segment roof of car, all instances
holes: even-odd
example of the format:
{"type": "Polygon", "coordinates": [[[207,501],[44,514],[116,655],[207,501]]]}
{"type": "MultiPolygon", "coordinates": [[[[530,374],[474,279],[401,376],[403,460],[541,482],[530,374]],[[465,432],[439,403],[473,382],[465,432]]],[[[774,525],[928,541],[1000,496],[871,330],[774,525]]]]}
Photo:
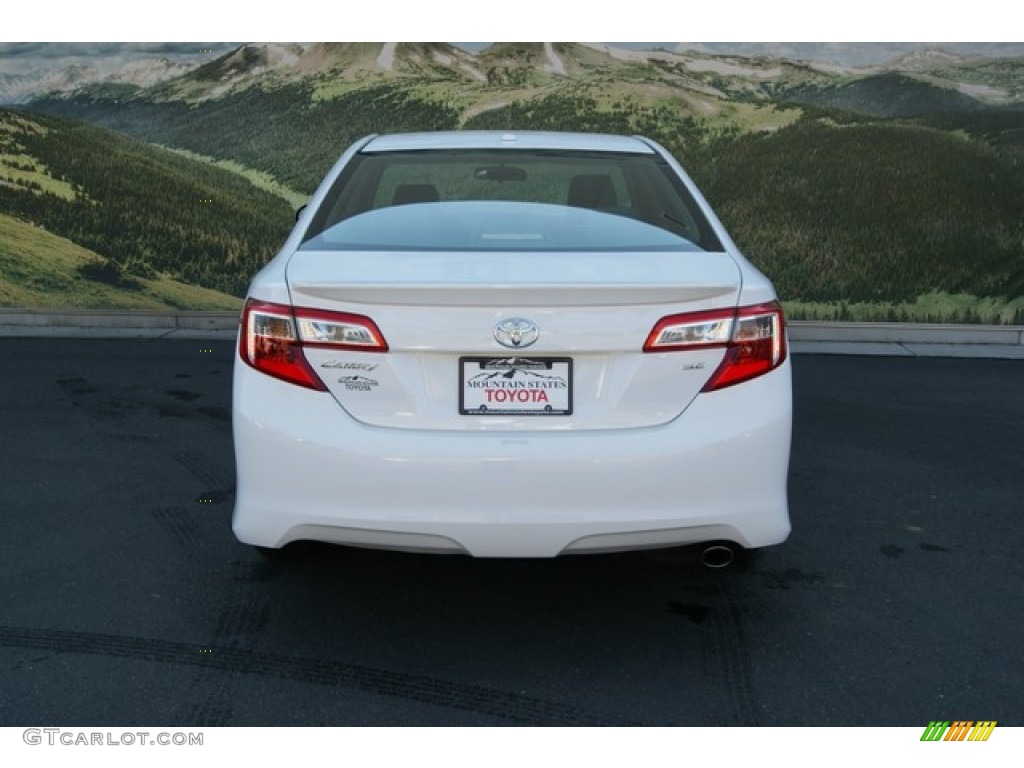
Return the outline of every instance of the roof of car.
{"type": "Polygon", "coordinates": [[[640,138],[616,135],[563,132],[519,131],[439,131],[382,135],[374,137],[363,147],[362,152],[381,152],[440,149],[539,149],[620,152],[653,154],[654,150],[640,138]]]}

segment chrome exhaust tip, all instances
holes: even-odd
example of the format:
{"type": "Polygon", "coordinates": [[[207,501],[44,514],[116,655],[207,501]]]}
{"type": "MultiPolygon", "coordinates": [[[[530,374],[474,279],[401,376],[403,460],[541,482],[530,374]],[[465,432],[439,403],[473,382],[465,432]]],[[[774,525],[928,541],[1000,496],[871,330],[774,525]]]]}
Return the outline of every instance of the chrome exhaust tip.
{"type": "Polygon", "coordinates": [[[704,566],[715,569],[727,567],[735,560],[735,547],[727,543],[716,543],[708,545],[704,548],[701,554],[701,561],[704,566]]]}

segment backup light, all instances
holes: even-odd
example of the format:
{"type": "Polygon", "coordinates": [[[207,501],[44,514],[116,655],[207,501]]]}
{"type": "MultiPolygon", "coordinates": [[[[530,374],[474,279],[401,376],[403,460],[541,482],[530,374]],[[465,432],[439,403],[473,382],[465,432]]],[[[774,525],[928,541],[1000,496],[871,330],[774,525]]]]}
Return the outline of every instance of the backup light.
{"type": "Polygon", "coordinates": [[[367,317],[347,313],[333,312],[296,308],[295,313],[298,326],[299,337],[304,344],[355,349],[363,351],[384,352],[388,351],[388,346],[376,325],[367,317]]]}
{"type": "Polygon", "coordinates": [[[707,312],[670,316],[659,321],[651,332],[644,347],[644,351],[665,351],[722,346],[731,340],[735,313],[731,310],[727,312],[707,312]]]}

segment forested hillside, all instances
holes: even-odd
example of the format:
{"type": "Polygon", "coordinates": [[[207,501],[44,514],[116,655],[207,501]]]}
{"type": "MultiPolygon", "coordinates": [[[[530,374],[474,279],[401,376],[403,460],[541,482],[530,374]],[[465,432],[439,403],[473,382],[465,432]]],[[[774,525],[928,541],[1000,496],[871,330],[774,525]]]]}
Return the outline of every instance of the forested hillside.
{"type": "Polygon", "coordinates": [[[124,274],[150,278],[161,272],[183,281],[241,296],[252,274],[268,261],[289,231],[294,216],[284,200],[258,189],[239,176],[103,129],[48,116],[0,110],[0,212],[38,225],[104,257],[108,261],[95,268],[95,276],[116,283],[124,274]]]}
{"type": "Polygon", "coordinates": [[[887,73],[839,84],[802,86],[783,90],[780,96],[793,103],[832,107],[860,114],[878,117],[907,117],[954,112],[959,113],[981,112],[987,109],[985,105],[955,90],[940,87],[918,79],[895,73],[887,73]]]}
{"type": "Polygon", "coordinates": [[[353,141],[371,133],[387,133],[405,130],[438,130],[458,127],[459,115],[452,107],[420,98],[408,83],[387,83],[348,91],[331,100],[313,102],[313,84],[288,84],[274,90],[253,89],[194,104],[178,101],[156,102],[139,99],[125,101],[48,99],[34,104],[32,108],[56,114],[71,115],[150,142],[183,148],[205,155],[236,160],[242,164],[268,172],[285,185],[310,194],[343,150],[353,141]]]}
{"type": "Polygon", "coordinates": [[[849,301],[905,301],[932,291],[1008,297],[1024,295],[1024,175],[993,148],[976,139],[928,127],[885,123],[866,123],[837,126],[822,120],[807,119],[770,135],[745,135],[718,149],[710,165],[699,168],[705,190],[739,244],[776,282],[787,298],[818,301],[840,298],[849,301]]]}
{"type": "Polygon", "coordinates": [[[0,307],[48,309],[191,310],[240,310],[242,301],[226,294],[177,281],[164,275],[143,277],[110,270],[106,259],[91,251],[35,225],[0,214],[0,307]]]}

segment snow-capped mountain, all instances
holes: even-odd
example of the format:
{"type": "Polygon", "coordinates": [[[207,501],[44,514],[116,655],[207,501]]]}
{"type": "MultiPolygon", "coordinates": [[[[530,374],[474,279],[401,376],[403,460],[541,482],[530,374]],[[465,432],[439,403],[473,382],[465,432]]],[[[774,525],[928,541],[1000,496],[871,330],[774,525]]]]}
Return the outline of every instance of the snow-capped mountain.
{"type": "Polygon", "coordinates": [[[90,83],[101,80],[101,74],[93,67],[82,64],[51,70],[37,70],[24,74],[0,75],[0,104],[18,104],[25,103],[40,95],[50,92],[62,92],[71,91],[90,83]]]}
{"type": "Polygon", "coordinates": [[[187,74],[198,66],[198,62],[176,61],[161,57],[130,60],[121,66],[113,69],[104,69],[88,64],[76,64],[53,69],[40,69],[24,74],[0,74],[0,103],[13,105],[26,103],[45,94],[70,92],[91,84],[102,83],[122,83],[144,88],[166,80],[187,74]]]}
{"type": "Polygon", "coordinates": [[[197,62],[176,62],[166,58],[140,60],[129,63],[122,68],[103,77],[102,82],[109,82],[124,83],[143,87],[147,87],[168,79],[183,75],[196,68],[197,62]]]}
{"type": "Polygon", "coordinates": [[[907,72],[926,72],[964,64],[968,59],[962,56],[937,49],[927,49],[908,53],[888,63],[887,68],[907,72]]]}

